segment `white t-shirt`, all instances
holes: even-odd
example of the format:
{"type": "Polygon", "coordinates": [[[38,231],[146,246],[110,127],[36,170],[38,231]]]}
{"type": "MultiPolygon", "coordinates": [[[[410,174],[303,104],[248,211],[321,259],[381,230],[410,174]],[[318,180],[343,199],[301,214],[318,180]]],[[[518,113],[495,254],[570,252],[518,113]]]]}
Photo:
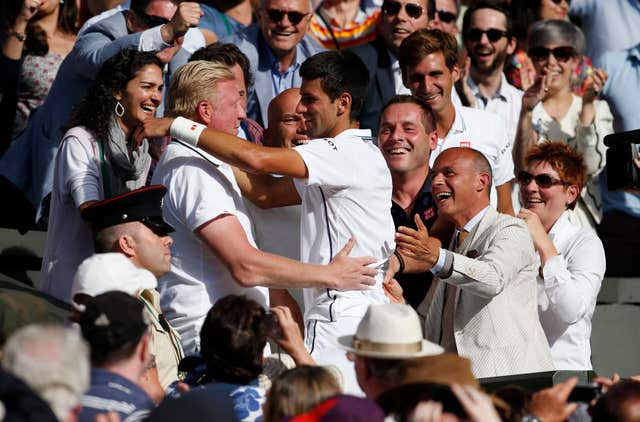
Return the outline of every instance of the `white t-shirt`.
{"type": "Polygon", "coordinates": [[[491,190],[491,205],[497,209],[497,198],[496,187],[511,181],[514,177],[514,165],[512,155],[513,142],[507,136],[506,125],[502,117],[492,113],[467,107],[455,106],[455,119],[451,128],[444,139],[439,137],[437,147],[431,152],[430,165],[432,167],[438,155],[446,149],[456,147],[467,147],[475,149],[483,153],[490,163],[493,174],[493,182],[491,190]]]}
{"type": "Polygon", "coordinates": [[[388,303],[383,291],[382,282],[388,259],[395,249],[394,236],[395,230],[390,211],[392,188],[391,176],[383,156],[373,141],[370,130],[348,129],[332,139],[318,139],[294,148],[305,162],[309,175],[308,179],[296,179],[295,183],[302,200],[301,231],[301,260],[306,263],[327,264],[345,245],[350,238],[354,237],[356,241],[350,257],[373,256],[378,259],[376,285],[365,291],[340,292],[321,288],[305,289],[305,318],[323,321],[336,321],[340,315],[362,317],[370,303],[388,303]]]}
{"type": "Polygon", "coordinates": [[[92,134],[82,127],[74,127],[65,134],[57,154],[50,208],[49,226],[43,261],[40,286],[41,290],[67,303],[71,303],[71,289],[74,276],[78,267],[82,261],[92,255],[94,251],[91,229],[81,218],[79,206],[88,201],[104,199],[98,147],[92,134]]]}
{"type": "Polygon", "coordinates": [[[174,227],[171,271],[159,279],[159,290],[161,294],[161,306],[169,322],[180,334],[185,354],[191,353],[199,348],[199,332],[208,311],[217,300],[230,294],[245,295],[268,308],[268,289],[264,287],[243,288],[234,280],[226,266],[204,242],[193,232],[204,224],[222,215],[233,215],[239,220],[251,245],[255,247],[250,222],[240,191],[230,167],[202,150],[173,141],[168,146],[156,168],[152,183],[165,185],[168,190],[163,202],[163,218],[174,227]]]}

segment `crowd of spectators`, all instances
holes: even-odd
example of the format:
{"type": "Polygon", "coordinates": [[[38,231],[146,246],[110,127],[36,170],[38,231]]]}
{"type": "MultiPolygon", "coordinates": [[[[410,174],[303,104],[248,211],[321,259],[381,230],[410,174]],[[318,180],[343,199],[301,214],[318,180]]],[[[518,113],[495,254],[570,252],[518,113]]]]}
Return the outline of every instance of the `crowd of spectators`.
{"type": "Polygon", "coordinates": [[[622,380],[611,373],[580,386],[576,377],[550,375],[592,372],[591,331],[597,296],[605,276],[640,277],[640,154],[637,143],[612,145],[606,137],[640,128],[640,0],[209,0],[6,0],[0,8],[0,193],[11,206],[1,207],[0,225],[21,231],[47,230],[38,289],[25,287],[0,299],[0,421],[171,421],[175,420],[284,421],[636,421],[640,410],[640,376],[622,380]],[[610,189],[611,170],[629,174],[627,184],[610,189]],[[546,387],[529,388],[526,378],[548,380],[546,387]]]}

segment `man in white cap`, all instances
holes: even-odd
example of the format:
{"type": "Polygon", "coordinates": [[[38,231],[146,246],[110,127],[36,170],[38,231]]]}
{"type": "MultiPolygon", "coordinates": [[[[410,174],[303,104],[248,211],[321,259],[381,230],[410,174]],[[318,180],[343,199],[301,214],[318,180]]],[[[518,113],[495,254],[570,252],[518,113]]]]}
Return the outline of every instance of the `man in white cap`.
{"type": "Polygon", "coordinates": [[[354,335],[342,336],[338,338],[338,346],[347,351],[349,358],[355,362],[355,374],[359,385],[368,398],[375,399],[381,394],[401,384],[406,377],[408,372],[415,364],[415,358],[438,355],[444,353],[444,349],[436,344],[429,342],[423,338],[421,325],[418,315],[411,306],[400,304],[377,304],[369,306],[354,335]]]}

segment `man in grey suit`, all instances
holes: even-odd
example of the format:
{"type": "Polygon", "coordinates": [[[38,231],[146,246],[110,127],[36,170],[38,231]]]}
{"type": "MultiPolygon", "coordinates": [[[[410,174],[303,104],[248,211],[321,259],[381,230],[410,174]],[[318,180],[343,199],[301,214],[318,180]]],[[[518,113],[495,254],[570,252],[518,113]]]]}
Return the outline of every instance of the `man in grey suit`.
{"type": "Polygon", "coordinates": [[[238,46],[249,60],[254,81],[247,98],[247,117],[256,121],[264,127],[267,123],[267,109],[270,102],[274,97],[289,88],[300,88],[301,78],[299,74],[299,67],[309,57],[325,49],[306,34],[312,14],[309,0],[260,0],[257,12],[258,23],[221,40],[224,43],[232,43],[238,46]]]}
{"type": "Polygon", "coordinates": [[[360,128],[371,129],[375,136],[378,131],[378,122],[384,106],[390,98],[396,94],[410,94],[409,90],[403,86],[401,71],[396,57],[402,40],[416,30],[427,27],[429,19],[433,18],[435,7],[434,0],[385,0],[382,5],[382,11],[380,19],[381,36],[368,44],[357,46],[353,50],[365,64],[369,71],[369,87],[367,97],[360,116],[360,128]]]}
{"type": "Polygon", "coordinates": [[[97,23],[79,35],[73,49],[62,63],[45,102],[32,116],[26,129],[16,138],[0,161],[0,174],[21,191],[34,206],[37,220],[49,211],[42,200],[51,192],[53,181],[54,158],[67,121],[73,107],[82,99],[103,63],[112,56],[125,49],[158,52],[158,56],[172,67],[187,60],[189,55],[179,49],[180,41],[190,27],[197,27],[201,13],[199,4],[191,2],[178,3],[174,0],[131,0],[131,10],[117,13],[97,23]]]}
{"type": "Polygon", "coordinates": [[[498,213],[490,206],[489,193],[492,178],[490,165],[482,153],[470,148],[452,148],[442,152],[433,166],[432,193],[436,200],[440,217],[454,224],[456,229],[448,251],[441,248],[440,241],[430,236],[420,221],[417,229],[399,228],[398,247],[405,264],[405,270],[430,269],[436,276],[429,293],[419,309],[425,316],[425,338],[441,345],[448,352],[455,352],[472,360],[473,373],[477,378],[554,370],[548,344],[538,318],[536,284],[537,269],[533,244],[525,224],[514,217],[498,213]]]}

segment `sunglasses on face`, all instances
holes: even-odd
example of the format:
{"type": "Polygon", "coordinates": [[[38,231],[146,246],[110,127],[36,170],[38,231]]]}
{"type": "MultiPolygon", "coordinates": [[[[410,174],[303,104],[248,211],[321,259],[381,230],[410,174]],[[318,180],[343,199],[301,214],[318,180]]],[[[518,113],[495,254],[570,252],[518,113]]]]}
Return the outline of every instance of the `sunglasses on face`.
{"type": "Polygon", "coordinates": [[[470,28],[465,34],[465,39],[469,41],[473,41],[477,42],[481,40],[483,34],[486,34],[487,38],[490,42],[494,43],[498,41],[502,38],[508,36],[508,32],[501,30],[493,28],[484,31],[480,29],[476,28],[470,28]]]}
{"type": "Polygon", "coordinates": [[[541,188],[549,188],[555,185],[565,185],[564,182],[551,176],[551,175],[544,173],[539,174],[535,176],[525,171],[520,171],[517,176],[517,180],[523,187],[528,186],[533,179],[535,181],[537,186],[541,188]]]}
{"type": "Polygon", "coordinates": [[[568,4],[570,4],[570,0],[551,0],[553,3],[557,5],[558,4],[562,3],[564,1],[568,4]]]}
{"type": "Polygon", "coordinates": [[[436,13],[438,17],[439,20],[445,23],[450,23],[456,20],[457,19],[457,15],[448,11],[442,10],[437,10],[436,13]]]}
{"type": "Polygon", "coordinates": [[[151,28],[169,23],[170,21],[171,20],[164,17],[142,13],[143,14],[139,14],[139,16],[144,22],[147,27],[151,28]]]}
{"type": "Polygon", "coordinates": [[[274,23],[279,23],[283,20],[285,15],[287,16],[289,21],[293,25],[297,25],[309,14],[295,11],[285,11],[277,9],[266,9],[265,11],[269,20],[274,23]]]}
{"type": "Polygon", "coordinates": [[[553,55],[557,61],[562,62],[567,62],[572,58],[576,56],[576,51],[573,47],[567,46],[562,46],[551,49],[544,47],[535,47],[529,50],[529,55],[532,59],[532,60],[540,62],[548,59],[550,53],[553,55]]]}
{"type": "MultiPolygon", "coordinates": [[[[403,6],[400,2],[389,0],[384,1],[381,9],[383,14],[390,16],[396,16],[400,11],[403,6]]],[[[423,8],[417,4],[409,3],[405,3],[404,6],[405,11],[408,16],[413,19],[418,19],[423,13],[423,8]]]]}

